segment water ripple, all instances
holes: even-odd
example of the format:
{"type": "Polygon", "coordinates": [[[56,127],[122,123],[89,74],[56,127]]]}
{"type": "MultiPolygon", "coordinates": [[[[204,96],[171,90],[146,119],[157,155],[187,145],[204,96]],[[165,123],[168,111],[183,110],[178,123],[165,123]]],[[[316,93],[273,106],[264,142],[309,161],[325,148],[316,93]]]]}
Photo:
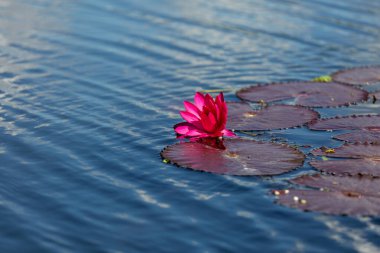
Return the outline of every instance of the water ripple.
{"type": "MultiPolygon", "coordinates": [[[[235,100],[234,91],[243,86],[257,83],[298,79],[307,80],[339,69],[357,65],[379,64],[379,4],[375,1],[354,1],[334,2],[323,0],[301,2],[289,0],[285,1],[225,0],[209,1],[123,1],[87,0],[81,1],[49,0],[2,0],[0,4],[0,207],[1,220],[0,252],[250,252],[253,248],[268,252],[370,252],[379,251],[380,225],[377,219],[329,217],[316,213],[305,213],[275,205],[267,192],[275,186],[289,187],[286,180],[311,170],[310,165],[278,178],[240,178],[199,173],[161,163],[159,152],[165,146],[176,142],[172,126],[181,120],[178,114],[184,99],[191,100],[195,91],[206,89],[227,89],[226,98],[235,100]]],[[[265,141],[276,137],[288,139],[291,144],[314,142],[319,145],[339,145],[327,135],[311,134],[301,128],[274,132],[260,137],[265,141]]],[[[363,104],[356,107],[320,110],[322,117],[354,113],[372,113],[380,108],[378,104],[363,104]]]]}

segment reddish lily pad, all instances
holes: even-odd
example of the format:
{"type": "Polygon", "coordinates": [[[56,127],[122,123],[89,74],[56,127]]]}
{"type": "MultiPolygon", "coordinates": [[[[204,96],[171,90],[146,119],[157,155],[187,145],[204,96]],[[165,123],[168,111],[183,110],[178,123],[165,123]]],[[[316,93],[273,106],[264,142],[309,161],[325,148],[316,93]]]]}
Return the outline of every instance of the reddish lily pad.
{"type": "Polygon", "coordinates": [[[352,132],[338,135],[333,137],[333,138],[351,143],[380,143],[380,129],[378,130],[359,130],[352,132]]]}
{"type": "Polygon", "coordinates": [[[353,115],[351,116],[337,117],[333,118],[321,119],[314,121],[309,124],[309,128],[313,130],[355,130],[362,129],[373,130],[380,129],[380,115],[353,115]]]}
{"type": "Polygon", "coordinates": [[[309,190],[289,189],[287,194],[283,194],[284,191],[274,191],[280,193],[277,202],[282,205],[307,211],[315,211],[327,214],[342,215],[348,215],[375,216],[380,215],[380,198],[373,197],[369,196],[351,197],[350,193],[346,193],[338,191],[327,192],[314,190],[309,190]]]}
{"type": "Polygon", "coordinates": [[[380,177],[380,160],[371,159],[366,157],[365,159],[356,159],[334,160],[329,160],[325,161],[317,160],[310,162],[310,165],[320,171],[335,175],[359,175],[363,176],[364,175],[374,177],[380,177]]]}
{"type": "Polygon", "coordinates": [[[338,160],[316,161],[309,162],[311,165],[317,169],[328,173],[340,175],[367,175],[373,177],[380,177],[380,145],[370,144],[347,144],[335,149],[331,149],[321,148],[313,150],[311,154],[322,156],[334,157],[339,158],[352,158],[354,159],[338,160]]]}
{"type": "Polygon", "coordinates": [[[339,71],[332,74],[332,78],[334,81],[348,84],[357,85],[368,85],[380,82],[380,66],[372,66],[368,67],[361,67],[348,69],[339,71]]]}
{"type": "Polygon", "coordinates": [[[307,211],[317,211],[329,214],[344,215],[362,215],[369,216],[380,215],[380,179],[375,179],[364,177],[346,177],[324,176],[317,175],[311,176],[306,175],[298,178],[291,182],[309,187],[318,188],[318,190],[300,190],[296,189],[272,191],[278,198],[277,203],[287,206],[307,211]]]}
{"type": "Polygon", "coordinates": [[[318,118],[319,114],[312,110],[300,106],[282,105],[275,105],[267,107],[261,110],[253,110],[247,103],[241,102],[228,102],[228,119],[227,128],[230,129],[247,131],[281,129],[301,126],[309,122],[318,118]]]}
{"type": "Polygon", "coordinates": [[[190,142],[178,143],[167,147],[161,152],[161,156],[168,161],[178,166],[211,173],[247,176],[277,175],[287,172],[303,165],[304,154],[296,149],[283,144],[279,144],[267,142],[261,142],[245,139],[235,138],[233,139],[225,139],[222,144],[216,146],[198,142],[190,142]]]}
{"type": "Polygon", "coordinates": [[[314,188],[318,188],[320,190],[334,191],[355,192],[360,195],[364,195],[376,197],[380,198],[380,179],[375,179],[367,177],[347,177],[325,176],[317,174],[313,175],[304,175],[290,181],[293,183],[300,185],[314,188]]]}
{"type": "Polygon", "coordinates": [[[320,148],[316,149],[311,152],[314,155],[319,156],[323,156],[343,158],[357,158],[355,159],[363,158],[369,158],[373,159],[380,160],[380,145],[376,144],[361,144],[357,143],[359,144],[345,144],[340,147],[333,149],[320,148]]]}
{"type": "Polygon", "coordinates": [[[367,100],[368,98],[368,92],[348,85],[332,82],[318,82],[296,81],[298,82],[277,83],[255,86],[253,86],[239,90],[236,94],[241,99],[253,102],[258,102],[262,101],[267,102],[272,102],[292,99],[296,105],[311,107],[321,107],[340,106],[367,100]]]}

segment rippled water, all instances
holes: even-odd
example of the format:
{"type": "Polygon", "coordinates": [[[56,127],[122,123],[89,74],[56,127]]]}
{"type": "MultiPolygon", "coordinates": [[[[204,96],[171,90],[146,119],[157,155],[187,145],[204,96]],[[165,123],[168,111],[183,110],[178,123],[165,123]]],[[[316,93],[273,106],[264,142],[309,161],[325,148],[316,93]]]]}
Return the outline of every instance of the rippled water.
{"type": "MultiPolygon", "coordinates": [[[[367,0],[262,1],[256,0],[179,1],[171,0],[154,1],[90,0],[0,0],[0,252],[340,252],[380,252],[380,219],[329,216],[317,213],[306,213],[273,204],[273,197],[267,193],[271,188],[288,186],[285,180],[312,170],[306,165],[297,171],[273,178],[246,178],[215,175],[184,170],[162,163],[159,154],[162,147],[175,142],[172,125],[180,121],[178,113],[184,99],[191,99],[197,89],[236,89],[253,83],[298,79],[305,80],[343,68],[359,65],[379,64],[380,38],[380,2],[367,0]]],[[[276,131],[259,138],[287,138],[291,144],[340,145],[337,141],[330,140],[331,133],[310,132],[302,128],[294,130],[276,131]]],[[[376,112],[380,105],[364,104],[350,108],[320,110],[323,117],[340,114],[376,112]]],[[[232,91],[226,94],[228,99],[236,99],[232,91]]]]}

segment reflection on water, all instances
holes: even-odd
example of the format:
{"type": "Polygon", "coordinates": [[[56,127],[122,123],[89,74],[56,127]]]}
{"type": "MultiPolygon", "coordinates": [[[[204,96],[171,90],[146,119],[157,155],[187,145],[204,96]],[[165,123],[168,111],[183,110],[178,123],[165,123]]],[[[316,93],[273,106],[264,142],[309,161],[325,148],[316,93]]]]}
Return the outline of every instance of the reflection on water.
{"type": "MultiPolygon", "coordinates": [[[[160,163],[159,152],[164,146],[175,142],[172,125],[180,121],[177,111],[182,109],[182,100],[191,99],[197,89],[233,89],[259,82],[299,79],[305,80],[343,68],[358,65],[378,64],[380,4],[375,1],[352,1],[333,2],[325,0],[297,2],[293,1],[180,1],[32,0],[1,0],[0,5],[0,177],[0,252],[251,252],[253,248],[268,252],[310,252],[314,251],[361,252],[379,251],[379,222],[377,218],[328,217],[317,213],[305,213],[274,205],[268,189],[287,186],[287,179],[312,170],[307,164],[299,170],[275,178],[248,178],[221,176],[184,170],[160,163]]],[[[330,139],[331,133],[311,133],[301,128],[258,135],[259,139],[285,138],[292,144],[338,146],[340,142],[330,139]]],[[[377,112],[379,105],[368,103],[346,108],[332,108],[320,110],[322,117],[344,114],[377,112]]],[[[236,99],[232,91],[226,94],[228,99],[236,99]]]]}
{"type": "MultiPolygon", "coordinates": [[[[356,228],[351,226],[347,226],[338,220],[330,217],[325,216],[321,216],[316,218],[325,224],[331,231],[331,237],[339,243],[344,244],[350,243],[350,246],[358,252],[365,253],[377,252],[380,251],[380,246],[374,241],[368,240],[368,234],[371,233],[370,229],[363,230],[362,228],[356,228]]],[[[365,217],[360,220],[365,224],[370,226],[369,227],[375,228],[378,233],[380,227],[372,225],[365,217]]]]}

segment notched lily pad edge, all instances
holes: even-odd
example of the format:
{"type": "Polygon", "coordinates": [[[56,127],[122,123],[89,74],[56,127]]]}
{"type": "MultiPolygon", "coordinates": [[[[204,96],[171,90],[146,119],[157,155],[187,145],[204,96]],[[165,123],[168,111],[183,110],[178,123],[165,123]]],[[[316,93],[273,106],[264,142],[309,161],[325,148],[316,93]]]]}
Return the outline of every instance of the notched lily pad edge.
{"type": "MultiPolygon", "coordinates": [[[[291,194],[292,191],[310,191],[333,192],[337,192],[337,191],[324,188],[308,186],[303,185],[296,182],[296,180],[305,177],[319,177],[325,175],[322,173],[312,173],[304,174],[296,178],[290,179],[286,181],[291,184],[288,188],[271,190],[267,193],[275,197],[274,203],[280,206],[293,209],[304,212],[310,212],[322,214],[327,216],[336,215],[334,216],[365,217],[377,217],[380,215],[372,214],[359,214],[337,213],[333,213],[326,211],[326,212],[309,209],[306,206],[308,202],[307,200],[297,196],[293,196],[294,205],[287,205],[279,201],[279,196],[291,194]],[[302,207],[297,207],[298,204],[302,207]]],[[[350,176],[344,175],[333,175],[326,172],[326,176],[338,178],[341,177],[364,178],[379,180],[380,177],[373,177],[366,175],[365,176],[355,175],[350,176]]]]}
{"type": "MultiPolygon", "coordinates": [[[[380,178],[380,176],[378,176],[370,174],[359,173],[355,174],[348,172],[341,173],[331,172],[327,171],[322,168],[318,168],[312,165],[312,162],[315,161],[322,161],[314,159],[308,162],[308,163],[316,172],[320,172],[321,175],[325,175],[337,177],[359,177],[363,178],[376,179],[380,178]]],[[[359,158],[346,158],[349,159],[361,159],[359,158]]]]}
{"type": "Polygon", "coordinates": [[[380,114],[353,114],[355,115],[338,116],[327,118],[319,118],[311,121],[307,123],[307,128],[308,126],[309,130],[316,131],[330,131],[349,130],[360,130],[359,128],[357,129],[325,129],[327,130],[319,129],[315,129],[311,128],[311,125],[317,123],[317,121],[323,121],[335,119],[348,118],[368,117],[380,117],[380,114]]]}
{"type": "MultiPolygon", "coordinates": [[[[361,88],[356,86],[345,83],[333,81],[329,82],[320,82],[309,80],[304,81],[302,80],[293,80],[295,81],[289,80],[291,81],[283,81],[267,83],[259,83],[255,85],[252,85],[238,89],[235,93],[235,96],[239,98],[241,100],[245,102],[260,104],[260,101],[252,101],[245,99],[241,98],[238,93],[252,88],[255,87],[262,87],[277,84],[298,83],[311,83],[309,84],[317,83],[338,83],[338,84],[356,88],[357,89],[363,91],[365,94],[365,98],[359,101],[347,103],[341,105],[333,106],[313,106],[293,105],[295,106],[299,106],[307,108],[338,108],[347,107],[358,104],[367,102],[370,98],[370,93],[364,89],[361,88]]],[[[284,100],[277,100],[272,102],[268,102],[264,100],[261,101],[263,101],[267,104],[271,104],[272,105],[280,102],[284,100]]],[[[285,104],[280,104],[283,105],[285,104]]]]}
{"type": "Polygon", "coordinates": [[[316,189],[309,189],[305,190],[294,188],[287,188],[289,189],[277,190],[271,190],[270,193],[275,196],[275,200],[273,202],[278,205],[287,209],[291,208],[290,209],[296,211],[294,212],[315,213],[321,215],[330,216],[353,217],[379,217],[379,215],[375,214],[359,214],[339,213],[327,212],[313,210],[312,209],[307,207],[308,200],[304,199],[300,198],[302,197],[295,198],[298,196],[294,196],[294,202],[295,202],[293,206],[284,204],[280,202],[278,196],[286,194],[291,194],[292,191],[301,191],[299,190],[306,191],[319,191],[316,189]],[[295,206],[297,205],[301,206],[299,207],[295,206]],[[275,193],[278,192],[278,194],[275,193]],[[284,193],[287,192],[289,193],[284,193]]]}
{"type": "MultiPolygon", "coordinates": [[[[380,141],[367,141],[363,142],[359,141],[350,141],[344,140],[339,138],[340,135],[343,135],[341,134],[337,135],[336,135],[332,137],[333,139],[344,142],[344,144],[350,144],[352,145],[357,144],[374,145],[380,145],[380,141]]],[[[312,130],[315,131],[322,131],[320,130],[312,130]]],[[[356,130],[352,130],[350,131],[354,131],[356,130]]]]}
{"type": "Polygon", "coordinates": [[[379,146],[380,148],[380,143],[364,143],[356,142],[352,143],[344,142],[343,144],[337,147],[331,149],[334,149],[334,152],[328,153],[330,152],[326,152],[322,154],[314,154],[314,152],[317,152],[323,148],[325,147],[321,147],[317,148],[311,150],[308,154],[314,157],[326,156],[327,157],[335,158],[354,159],[364,159],[364,157],[358,156],[353,156],[349,157],[345,156],[339,157],[341,156],[328,155],[330,154],[334,154],[336,153],[335,150],[338,150],[339,153],[339,149],[344,147],[347,146],[379,146]]]}
{"type": "Polygon", "coordinates": [[[334,80],[334,76],[335,76],[343,72],[344,72],[356,69],[361,69],[376,68],[380,68],[380,65],[364,65],[362,66],[351,67],[347,68],[341,69],[331,73],[330,75],[332,79],[333,82],[336,82],[341,84],[345,84],[351,86],[358,87],[367,86],[367,84],[351,84],[346,82],[342,82],[340,81],[334,80]]]}

